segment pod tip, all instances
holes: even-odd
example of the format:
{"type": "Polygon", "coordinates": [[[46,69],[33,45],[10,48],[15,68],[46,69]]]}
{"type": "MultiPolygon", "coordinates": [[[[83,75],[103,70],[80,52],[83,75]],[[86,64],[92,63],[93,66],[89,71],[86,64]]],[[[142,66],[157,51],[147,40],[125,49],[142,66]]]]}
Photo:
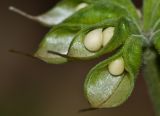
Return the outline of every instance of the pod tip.
{"type": "Polygon", "coordinates": [[[26,13],[26,12],[23,11],[13,6],[9,6],[8,8],[9,10],[14,12],[20,15],[32,20],[36,20],[36,17],[26,13]]]}

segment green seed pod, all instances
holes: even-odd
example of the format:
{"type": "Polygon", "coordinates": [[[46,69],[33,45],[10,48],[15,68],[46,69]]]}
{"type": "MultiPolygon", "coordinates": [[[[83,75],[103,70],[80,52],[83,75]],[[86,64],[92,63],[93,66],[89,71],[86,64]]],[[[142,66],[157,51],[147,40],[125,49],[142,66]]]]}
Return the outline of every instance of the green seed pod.
{"type": "MultiPolygon", "coordinates": [[[[124,46],[120,51],[110,58],[102,62],[94,67],[89,73],[85,81],[84,87],[85,95],[88,100],[93,108],[109,108],[118,106],[125,102],[131,94],[134,87],[135,79],[139,70],[141,64],[142,52],[142,39],[141,37],[131,36],[127,41],[124,46]],[[123,58],[124,59],[125,69],[118,75],[114,75],[110,73],[108,68],[107,67],[113,62],[119,58],[123,58]]],[[[120,67],[123,68],[123,67],[124,66],[120,67]]]]}
{"type": "Polygon", "coordinates": [[[53,7],[53,8],[43,14],[36,16],[32,16],[16,8],[12,7],[9,8],[9,9],[26,17],[30,19],[40,23],[42,24],[50,27],[51,26],[59,24],[69,17],[76,12],[88,6],[88,3],[86,3],[82,0],[63,0],[59,2],[53,7]]]}
{"type": "Polygon", "coordinates": [[[157,31],[154,35],[152,39],[153,39],[153,43],[155,48],[156,48],[159,53],[160,53],[160,31],[157,31]]]}

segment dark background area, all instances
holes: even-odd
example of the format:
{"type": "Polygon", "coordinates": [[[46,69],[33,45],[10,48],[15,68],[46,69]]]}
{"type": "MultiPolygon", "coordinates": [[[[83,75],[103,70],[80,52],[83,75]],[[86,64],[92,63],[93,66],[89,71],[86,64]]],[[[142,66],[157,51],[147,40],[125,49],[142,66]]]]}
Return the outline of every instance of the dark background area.
{"type": "MultiPolygon", "coordinates": [[[[12,48],[23,51],[31,53],[37,48],[39,43],[43,37],[45,33],[47,33],[49,29],[44,27],[39,24],[20,16],[8,10],[8,6],[12,5],[34,15],[40,14],[52,7],[57,1],[49,0],[1,0],[0,3],[0,64],[0,115],[3,116],[118,116],[153,116],[153,111],[152,106],[147,93],[147,89],[142,77],[140,76],[137,81],[135,89],[132,95],[126,103],[121,106],[117,108],[111,109],[105,109],[94,111],[79,113],[78,114],[78,110],[90,107],[83,94],[83,83],[86,75],[91,67],[100,61],[97,60],[90,61],[84,62],[72,62],[67,64],[59,65],[52,65],[36,60],[24,56],[13,54],[7,51],[12,48]]],[[[141,0],[135,0],[139,7],[141,4],[141,0]]]]}

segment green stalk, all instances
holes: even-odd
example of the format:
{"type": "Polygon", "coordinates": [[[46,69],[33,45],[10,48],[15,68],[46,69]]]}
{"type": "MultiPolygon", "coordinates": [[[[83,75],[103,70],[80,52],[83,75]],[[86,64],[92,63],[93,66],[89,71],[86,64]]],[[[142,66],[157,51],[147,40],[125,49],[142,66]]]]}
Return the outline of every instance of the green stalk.
{"type": "Polygon", "coordinates": [[[156,116],[160,116],[160,77],[158,69],[158,65],[156,61],[157,57],[156,53],[150,50],[147,50],[144,55],[145,60],[146,64],[145,62],[144,73],[144,78],[147,84],[149,93],[153,104],[155,110],[156,116]]]}

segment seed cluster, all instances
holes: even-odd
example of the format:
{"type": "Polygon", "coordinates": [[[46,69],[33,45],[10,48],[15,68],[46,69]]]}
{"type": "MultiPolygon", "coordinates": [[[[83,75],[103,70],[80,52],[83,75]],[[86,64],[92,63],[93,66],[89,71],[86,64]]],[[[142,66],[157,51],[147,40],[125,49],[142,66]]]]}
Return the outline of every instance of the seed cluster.
{"type": "MultiPolygon", "coordinates": [[[[101,47],[105,47],[110,41],[112,38],[113,37],[115,28],[113,27],[109,27],[103,30],[102,28],[100,28],[90,31],[85,37],[84,42],[85,47],[90,51],[94,52],[98,51],[101,47]]],[[[122,57],[120,57],[113,61],[108,65],[108,69],[111,74],[116,76],[121,75],[124,71],[125,67],[124,69],[124,61],[122,57]]]]}
{"type": "Polygon", "coordinates": [[[90,51],[94,52],[98,51],[101,47],[105,47],[110,41],[112,38],[113,37],[115,28],[113,27],[109,27],[103,30],[102,28],[101,28],[90,31],[85,37],[84,42],[85,47],[90,51]]]}

